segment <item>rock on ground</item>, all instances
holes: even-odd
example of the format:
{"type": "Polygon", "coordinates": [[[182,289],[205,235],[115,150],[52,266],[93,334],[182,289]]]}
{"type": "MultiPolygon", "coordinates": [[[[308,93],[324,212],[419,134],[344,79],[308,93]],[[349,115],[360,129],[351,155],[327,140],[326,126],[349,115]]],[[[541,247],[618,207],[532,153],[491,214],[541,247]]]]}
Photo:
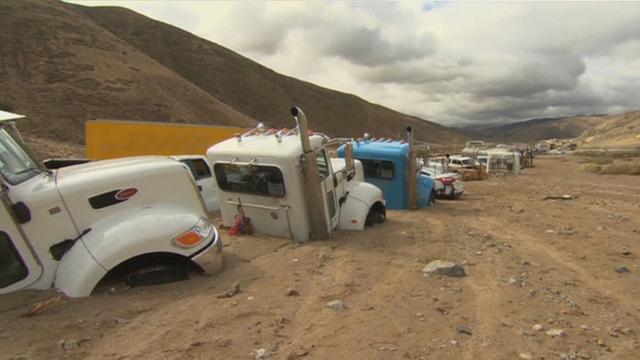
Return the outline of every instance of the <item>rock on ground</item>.
{"type": "Polygon", "coordinates": [[[440,260],[435,260],[425,266],[421,271],[426,275],[439,275],[453,277],[463,277],[467,275],[464,269],[461,265],[451,262],[440,260]]]}

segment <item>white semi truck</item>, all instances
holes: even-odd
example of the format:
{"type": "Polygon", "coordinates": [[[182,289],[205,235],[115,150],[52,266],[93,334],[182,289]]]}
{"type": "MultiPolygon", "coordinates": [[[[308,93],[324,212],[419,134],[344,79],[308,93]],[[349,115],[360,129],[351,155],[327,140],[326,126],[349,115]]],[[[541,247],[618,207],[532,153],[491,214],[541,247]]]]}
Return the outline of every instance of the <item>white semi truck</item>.
{"type": "Polygon", "coordinates": [[[299,126],[291,130],[269,130],[259,125],[256,129],[214,145],[207,150],[207,158],[213,167],[222,217],[225,226],[232,226],[238,214],[242,213],[249,218],[253,230],[260,233],[281,237],[291,238],[301,242],[309,240],[328,238],[335,229],[350,230],[362,230],[365,225],[383,221],[386,214],[385,200],[381,190],[375,186],[362,181],[362,166],[348,156],[344,159],[330,159],[326,147],[327,137],[308,132],[306,118],[300,108],[293,108],[292,113],[299,126]]]}
{"type": "Polygon", "coordinates": [[[216,273],[222,268],[222,243],[217,231],[209,219],[195,183],[187,168],[179,162],[165,157],[138,157],[92,162],[51,171],[37,163],[24,145],[13,123],[23,116],[0,111],[0,269],[0,294],[24,288],[45,289],[53,286],[71,297],[90,295],[97,283],[108,273],[119,270],[130,272],[132,282],[143,283],[180,276],[185,266],[216,273]]]}

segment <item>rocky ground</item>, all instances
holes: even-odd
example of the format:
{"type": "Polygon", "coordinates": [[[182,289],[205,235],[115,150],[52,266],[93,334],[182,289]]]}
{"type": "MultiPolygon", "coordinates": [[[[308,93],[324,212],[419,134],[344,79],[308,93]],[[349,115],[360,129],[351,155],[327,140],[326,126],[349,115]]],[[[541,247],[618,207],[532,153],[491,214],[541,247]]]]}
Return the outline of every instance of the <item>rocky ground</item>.
{"type": "Polygon", "coordinates": [[[461,201],[440,201],[433,207],[415,212],[391,211],[387,222],[361,232],[338,232],[332,240],[305,244],[261,236],[225,237],[226,270],[217,277],[196,277],[184,282],[141,288],[127,288],[117,282],[102,285],[93,296],[83,299],[58,299],[54,292],[25,291],[0,296],[0,358],[42,359],[57,358],[82,359],[454,359],[637,359],[640,342],[640,177],[586,173],[576,156],[540,158],[535,168],[525,170],[521,176],[493,177],[484,181],[466,183],[467,194],[461,201]],[[467,276],[425,275],[423,268],[436,259],[460,264],[467,276]],[[51,302],[34,316],[24,316],[36,303],[52,298],[51,302]],[[543,199],[566,194],[572,199],[543,199]]]}

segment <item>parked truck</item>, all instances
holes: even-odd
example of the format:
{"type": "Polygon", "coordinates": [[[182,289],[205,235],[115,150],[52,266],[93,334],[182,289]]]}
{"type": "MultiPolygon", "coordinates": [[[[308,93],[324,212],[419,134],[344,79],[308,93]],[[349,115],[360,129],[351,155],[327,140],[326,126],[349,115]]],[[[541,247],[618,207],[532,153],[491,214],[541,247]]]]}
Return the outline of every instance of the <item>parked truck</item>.
{"type": "Polygon", "coordinates": [[[375,139],[367,135],[358,140],[354,140],[347,144],[340,146],[337,151],[338,157],[345,157],[348,145],[352,146],[353,156],[361,162],[364,170],[364,180],[382,189],[389,209],[406,209],[414,207],[426,207],[433,203],[435,198],[435,181],[433,177],[422,174],[417,170],[416,153],[412,148],[411,131],[409,127],[408,132],[409,139],[399,141],[388,139],[375,139]],[[410,205],[413,200],[414,206],[410,205]]]}
{"type": "Polygon", "coordinates": [[[43,167],[31,156],[15,127],[15,121],[23,116],[0,111],[0,269],[0,294],[24,288],[45,289],[53,286],[71,297],[88,296],[101,279],[114,270],[128,273],[130,282],[141,284],[182,277],[189,266],[214,273],[222,268],[222,243],[217,231],[209,219],[193,179],[185,165],[166,157],[138,157],[92,162],[50,170],[43,167]]]}
{"type": "Polygon", "coordinates": [[[373,185],[360,181],[362,174],[357,174],[358,169],[363,169],[352,159],[330,159],[326,147],[329,138],[322,135],[308,132],[305,114],[298,108],[292,108],[292,114],[298,125],[295,129],[267,129],[261,125],[248,132],[210,147],[207,152],[207,158],[213,167],[224,226],[232,226],[236,218],[241,213],[249,219],[255,232],[302,241],[327,238],[335,230],[362,230],[365,225],[383,221],[386,214],[385,200],[381,190],[373,185]]]}

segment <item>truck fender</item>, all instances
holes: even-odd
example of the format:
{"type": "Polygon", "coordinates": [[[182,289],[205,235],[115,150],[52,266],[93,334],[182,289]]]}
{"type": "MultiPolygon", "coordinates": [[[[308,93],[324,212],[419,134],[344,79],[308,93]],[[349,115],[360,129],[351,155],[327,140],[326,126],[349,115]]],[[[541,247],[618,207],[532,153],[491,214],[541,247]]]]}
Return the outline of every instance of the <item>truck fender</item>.
{"type": "Polygon", "coordinates": [[[211,238],[204,241],[195,248],[185,249],[174,245],[173,239],[179,235],[189,230],[197,223],[200,218],[193,210],[172,205],[156,205],[133,208],[102,219],[91,225],[91,231],[75,244],[61,259],[56,275],[55,286],[71,297],[88,296],[105,274],[120,264],[135,257],[147,254],[160,253],[180,255],[189,258],[201,253],[214,242],[219,240],[215,228],[211,225],[211,238]]]}
{"type": "Polygon", "coordinates": [[[78,241],[63,257],[58,265],[54,282],[54,286],[65,294],[70,297],[80,297],[89,296],[97,284],[108,272],[96,262],[82,242],[78,241]]]}
{"type": "Polygon", "coordinates": [[[383,208],[386,205],[382,191],[377,187],[371,184],[363,182],[359,182],[349,188],[345,198],[341,205],[338,229],[343,230],[363,230],[368,213],[374,204],[380,203],[383,208]]]}
{"type": "Polygon", "coordinates": [[[435,179],[429,176],[423,174],[419,174],[417,178],[417,186],[418,206],[421,208],[426,207],[432,204],[435,200],[435,179]]]}

